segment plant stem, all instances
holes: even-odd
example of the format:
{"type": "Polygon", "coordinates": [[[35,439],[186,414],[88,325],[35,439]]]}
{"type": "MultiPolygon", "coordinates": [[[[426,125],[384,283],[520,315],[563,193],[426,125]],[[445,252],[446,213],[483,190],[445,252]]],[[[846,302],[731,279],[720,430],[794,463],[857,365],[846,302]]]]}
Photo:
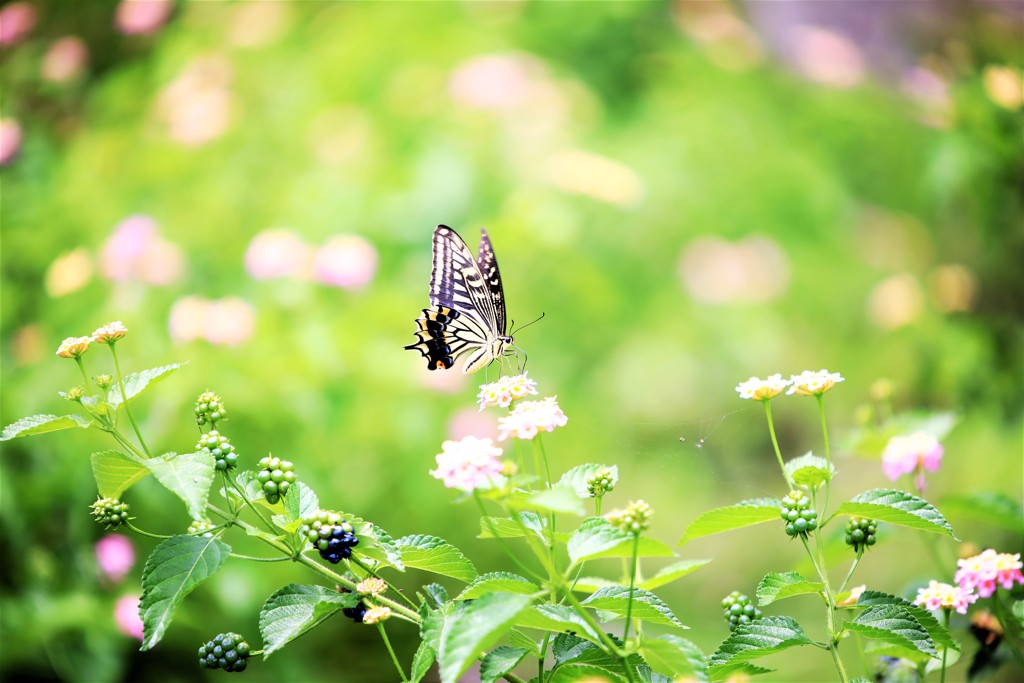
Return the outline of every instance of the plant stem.
{"type": "MultiPolygon", "coordinates": [[[[948,648],[944,646],[942,656],[942,665],[940,677],[940,683],[944,683],[945,681],[947,656],[948,648]]],[[[951,613],[951,609],[947,607],[943,609],[944,621],[944,626],[948,632],[951,613]]]]}
{"type": "Polygon", "coordinates": [[[114,341],[108,344],[114,361],[115,369],[122,399],[122,404],[139,441],[143,449],[146,453],[148,457],[153,457],[145,442],[141,432],[135,421],[131,411],[123,380],[123,376],[120,368],[114,341]]]}
{"type": "MultiPolygon", "coordinates": [[[[848,676],[838,652],[838,638],[835,626],[835,599],[830,584],[823,557],[820,566],[805,537],[801,534],[800,538],[813,565],[824,585],[827,605],[827,627],[829,635],[828,648],[835,664],[841,683],[848,683],[848,676]]],[[[820,542],[817,546],[820,552],[820,542]]]]}
{"type": "Polygon", "coordinates": [[[135,526],[129,522],[126,522],[125,525],[131,530],[141,535],[153,538],[160,539],[166,539],[172,536],[156,534],[149,532],[143,530],[135,526]]]}
{"type": "Polygon", "coordinates": [[[398,588],[392,585],[384,579],[372,568],[354,556],[349,556],[348,561],[352,564],[354,564],[368,573],[369,575],[382,580],[404,600],[411,608],[416,609],[416,605],[398,588]]]}
{"type": "Polygon", "coordinates": [[[233,552],[228,555],[234,558],[260,562],[279,562],[292,560],[290,557],[267,558],[251,556],[234,553],[233,552]]]}
{"type": "Polygon", "coordinates": [[[81,357],[75,357],[76,364],[77,364],[80,370],[84,380],[86,393],[92,395],[92,389],[91,384],[84,367],[84,363],[81,357]]]}
{"type": "Polygon", "coordinates": [[[523,563],[516,555],[507,544],[504,538],[499,535],[484,507],[483,502],[480,498],[478,492],[474,489],[473,496],[481,512],[482,519],[503,550],[517,566],[525,572],[538,580],[542,578],[541,576],[523,563]]]}
{"type": "Polygon", "coordinates": [[[825,452],[825,457],[827,462],[831,467],[830,449],[830,445],[825,415],[823,405],[823,394],[817,394],[816,397],[818,405],[821,424],[823,433],[825,452]]]}
{"type": "Polygon", "coordinates": [[[633,672],[628,662],[628,655],[620,649],[604,630],[602,626],[598,623],[563,582],[559,587],[563,591],[567,600],[574,609],[588,624],[604,646],[606,652],[621,659],[628,679],[631,683],[635,683],[633,672]]]}
{"type": "Polygon", "coordinates": [[[108,430],[108,431],[116,441],[141,459],[145,460],[148,457],[143,453],[133,444],[122,435],[115,429],[108,430]]]}
{"type": "Polygon", "coordinates": [[[234,488],[247,506],[255,513],[271,532],[275,531],[275,527],[251,501],[248,497],[243,489],[236,482],[229,478],[226,479],[233,489],[234,488]]]}
{"type": "Polygon", "coordinates": [[[630,559],[630,590],[627,605],[626,622],[624,627],[623,640],[623,644],[628,647],[628,642],[629,632],[631,625],[631,615],[635,597],[634,593],[635,591],[637,564],[638,560],[639,534],[634,534],[634,539],[632,555],[630,559]]]}
{"type": "Polygon", "coordinates": [[[836,593],[842,593],[853,574],[863,554],[863,547],[861,547],[856,556],[843,582],[836,593]]]}
{"type": "Polygon", "coordinates": [[[389,640],[382,622],[378,622],[376,625],[383,641],[400,676],[403,683],[407,683],[408,679],[405,674],[404,670],[397,657],[389,640]]]}
{"type": "Polygon", "coordinates": [[[770,405],[770,400],[763,401],[771,438],[780,468],[787,483],[792,488],[792,484],[786,474],[784,464],[774,428],[770,405]]]}

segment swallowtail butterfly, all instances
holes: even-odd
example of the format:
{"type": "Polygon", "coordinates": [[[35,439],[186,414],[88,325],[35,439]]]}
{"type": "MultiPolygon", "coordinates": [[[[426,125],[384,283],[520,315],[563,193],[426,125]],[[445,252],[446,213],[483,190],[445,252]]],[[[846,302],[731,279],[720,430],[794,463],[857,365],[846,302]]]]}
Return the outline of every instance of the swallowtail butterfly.
{"type": "Polygon", "coordinates": [[[467,356],[462,368],[463,373],[475,372],[504,356],[513,354],[513,338],[506,333],[506,313],[502,283],[498,266],[487,232],[482,229],[478,254],[476,259],[462,238],[452,229],[444,225],[438,225],[433,234],[433,261],[429,297],[432,308],[423,309],[423,315],[415,320],[419,329],[414,333],[418,341],[403,348],[418,351],[427,359],[428,370],[448,369],[462,356],[467,356]]]}

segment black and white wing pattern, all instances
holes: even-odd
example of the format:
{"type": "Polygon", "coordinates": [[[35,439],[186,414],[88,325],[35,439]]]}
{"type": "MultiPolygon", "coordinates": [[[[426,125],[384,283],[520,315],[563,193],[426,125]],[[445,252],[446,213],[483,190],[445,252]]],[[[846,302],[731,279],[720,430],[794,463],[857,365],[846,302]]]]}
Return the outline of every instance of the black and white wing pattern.
{"type": "Polygon", "coordinates": [[[433,263],[429,296],[432,308],[423,309],[423,315],[417,319],[417,342],[404,348],[418,351],[425,357],[431,370],[450,368],[459,357],[466,355],[463,373],[475,372],[503,356],[512,340],[506,334],[506,317],[502,284],[496,260],[486,231],[482,231],[479,257],[476,261],[464,240],[451,228],[439,224],[433,234],[433,263]]]}

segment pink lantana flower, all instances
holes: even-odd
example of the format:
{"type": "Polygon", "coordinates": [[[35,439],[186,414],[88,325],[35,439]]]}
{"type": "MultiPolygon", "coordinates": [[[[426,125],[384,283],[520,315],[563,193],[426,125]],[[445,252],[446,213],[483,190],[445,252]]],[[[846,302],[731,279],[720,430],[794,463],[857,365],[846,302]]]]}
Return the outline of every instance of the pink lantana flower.
{"type": "Polygon", "coordinates": [[[919,589],[918,595],[913,604],[925,606],[926,609],[934,611],[940,609],[954,609],[961,614],[966,614],[969,605],[973,603],[979,598],[972,590],[930,580],[928,587],[919,589]]]}
{"type": "Polygon", "coordinates": [[[113,583],[119,583],[127,574],[135,563],[135,553],[132,543],[126,536],[119,534],[110,534],[96,542],[95,551],[97,563],[102,573],[113,583]]]}
{"type": "Polygon", "coordinates": [[[976,590],[981,598],[987,598],[994,594],[999,586],[1009,590],[1015,583],[1024,585],[1024,576],[1021,571],[1023,565],[1020,554],[998,553],[993,549],[988,549],[980,554],[969,558],[958,560],[958,569],[954,578],[961,588],[967,590],[976,590]]]}
{"type": "Polygon", "coordinates": [[[916,472],[915,485],[920,492],[925,488],[924,470],[937,471],[942,462],[943,447],[934,436],[920,431],[908,436],[895,436],[890,439],[882,452],[882,469],[886,476],[895,481],[902,475],[916,472]]]}
{"type": "Polygon", "coordinates": [[[435,478],[443,480],[445,487],[468,491],[490,487],[500,482],[503,467],[500,458],[502,450],[495,446],[492,439],[468,436],[458,441],[448,440],[442,443],[442,452],[436,456],[437,468],[429,473],[435,478]]]}
{"type": "Polygon", "coordinates": [[[564,426],[567,422],[567,417],[559,406],[555,397],[550,397],[537,401],[525,401],[521,403],[506,417],[499,419],[500,440],[504,440],[511,436],[521,439],[532,439],[541,431],[551,432],[557,427],[564,426]]]}
{"type": "Polygon", "coordinates": [[[115,605],[114,612],[114,618],[117,628],[123,633],[141,641],[144,637],[144,630],[143,623],[139,615],[139,609],[140,597],[135,595],[127,595],[118,599],[115,605]]]}
{"type": "Polygon", "coordinates": [[[508,407],[514,401],[538,393],[536,381],[529,378],[525,372],[523,374],[514,376],[503,376],[497,382],[481,385],[477,398],[481,412],[484,408],[493,406],[502,407],[508,407]]]}

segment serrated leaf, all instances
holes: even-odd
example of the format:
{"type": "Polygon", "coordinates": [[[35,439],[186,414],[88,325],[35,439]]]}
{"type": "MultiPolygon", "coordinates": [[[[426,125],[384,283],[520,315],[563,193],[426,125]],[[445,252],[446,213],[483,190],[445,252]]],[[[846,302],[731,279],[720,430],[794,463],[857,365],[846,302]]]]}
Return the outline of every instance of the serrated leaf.
{"type": "Polygon", "coordinates": [[[421,641],[413,658],[411,669],[410,683],[418,683],[428,673],[436,658],[436,653],[425,641],[421,641]]]}
{"type": "Polygon", "coordinates": [[[478,575],[472,563],[458,548],[435,536],[425,535],[411,535],[397,540],[396,545],[401,554],[402,561],[406,567],[411,567],[454,578],[467,582],[471,581],[478,575]]]}
{"type": "Polygon", "coordinates": [[[572,631],[579,636],[597,644],[601,643],[600,634],[582,617],[569,606],[558,604],[546,604],[542,605],[535,605],[531,609],[523,611],[516,619],[516,625],[526,628],[533,628],[557,633],[559,632],[572,631]]]}
{"type": "Polygon", "coordinates": [[[952,495],[943,498],[942,507],[945,513],[950,516],[980,522],[1024,536],[1024,509],[1019,502],[1000,492],[980,491],[976,493],[952,495]]]}
{"type": "Polygon", "coordinates": [[[781,504],[778,500],[766,498],[743,501],[731,506],[714,509],[703,513],[689,525],[678,544],[683,544],[698,538],[774,520],[781,520],[780,513],[781,504]]]}
{"type": "Polygon", "coordinates": [[[529,650],[531,654],[539,654],[539,646],[537,642],[518,629],[514,628],[509,633],[509,639],[513,646],[529,650]]]}
{"type": "Polygon", "coordinates": [[[611,489],[618,483],[618,469],[616,465],[609,466],[592,463],[587,463],[572,468],[562,475],[558,482],[558,485],[566,486],[574,491],[579,498],[586,499],[594,498],[590,494],[587,485],[587,479],[598,470],[603,469],[609,470],[611,477],[611,489]]]}
{"type": "Polygon", "coordinates": [[[810,452],[802,456],[787,461],[784,466],[784,471],[788,479],[795,484],[815,488],[831,480],[835,473],[835,467],[823,458],[815,456],[810,452]]]}
{"type": "Polygon", "coordinates": [[[606,652],[593,642],[569,633],[557,633],[551,643],[551,654],[554,658],[556,666],[572,662],[590,664],[596,666],[621,670],[621,660],[617,657],[606,652]]]}
{"type": "Polygon", "coordinates": [[[529,595],[539,593],[541,589],[526,578],[509,572],[491,572],[476,577],[462,592],[455,600],[459,601],[463,600],[474,599],[491,592],[505,592],[529,595]]]}
{"type": "MultiPolygon", "coordinates": [[[[124,377],[124,385],[126,396],[130,400],[141,393],[150,386],[156,384],[187,363],[188,362],[171,364],[134,373],[130,373],[124,377]]],[[[116,408],[123,402],[120,387],[115,382],[108,391],[106,401],[116,408]]]]}
{"type": "Polygon", "coordinates": [[[481,683],[493,683],[514,669],[529,653],[528,649],[506,646],[499,646],[487,654],[482,660],[480,666],[480,677],[481,683]]]}
{"type": "Polygon", "coordinates": [[[634,550],[634,543],[637,543],[637,553],[639,557],[670,556],[676,554],[667,545],[655,539],[640,536],[638,542],[635,536],[612,525],[602,517],[587,518],[568,540],[567,549],[571,561],[573,565],[586,560],[611,557],[632,557],[634,550]]]}
{"type": "Polygon", "coordinates": [[[482,651],[490,648],[504,635],[519,614],[529,606],[531,600],[528,596],[506,593],[491,593],[474,601],[460,604],[468,605],[462,611],[450,614],[445,618],[439,638],[438,659],[442,683],[455,683],[482,651]]]}
{"type": "Polygon", "coordinates": [[[579,663],[569,663],[556,668],[546,680],[550,683],[576,683],[580,681],[590,681],[604,683],[626,683],[627,679],[621,675],[604,668],[589,664],[579,663]]]}
{"type": "Polygon", "coordinates": [[[183,501],[193,519],[203,519],[210,489],[216,472],[212,454],[203,452],[180,454],[170,453],[143,461],[159,482],[183,501]]]}
{"type": "Polygon", "coordinates": [[[175,610],[188,593],[215,573],[222,565],[230,553],[230,547],[216,538],[182,535],[169,538],[158,545],[150,555],[143,570],[142,581],[143,594],[139,606],[139,615],[143,622],[144,637],[141,650],[149,650],[160,641],[171,621],[175,610]]]}
{"type": "Polygon", "coordinates": [[[289,492],[284,498],[284,503],[285,513],[289,516],[291,520],[301,520],[302,517],[318,512],[320,510],[320,506],[318,498],[312,489],[300,481],[294,483],[289,492]]]}
{"type": "Polygon", "coordinates": [[[569,486],[556,485],[549,489],[530,493],[523,496],[509,499],[507,504],[514,510],[536,510],[544,512],[567,513],[581,516],[586,513],[582,502],[573,490],[569,486]]]}
{"type": "Polygon", "coordinates": [[[577,592],[592,593],[602,588],[610,586],[617,586],[621,585],[619,582],[599,577],[579,577],[572,585],[573,590],[577,592]]]}
{"type": "Polygon", "coordinates": [[[630,588],[620,586],[614,586],[600,589],[582,601],[583,605],[591,608],[613,613],[624,617],[629,611],[632,618],[679,628],[686,628],[675,616],[666,604],[654,594],[639,588],[634,588],[631,612],[629,605],[630,588]]]}
{"type": "Polygon", "coordinates": [[[683,638],[670,634],[665,634],[652,638],[643,637],[638,651],[647,664],[656,672],[675,679],[689,677],[698,681],[708,682],[709,675],[705,656],[695,644],[683,638]]]}
{"type": "Polygon", "coordinates": [[[917,650],[933,658],[939,656],[928,633],[915,617],[911,611],[898,604],[884,604],[868,607],[853,619],[844,624],[845,629],[871,638],[880,640],[913,650],[917,650]]]}
{"type": "Polygon", "coordinates": [[[857,607],[869,607],[881,605],[897,605],[908,611],[928,633],[934,643],[948,648],[958,650],[959,646],[950,633],[929,611],[902,598],[882,592],[871,590],[866,590],[857,598],[857,607]]]}
{"type": "Polygon", "coordinates": [[[546,524],[535,512],[525,511],[516,514],[516,518],[494,517],[480,517],[480,524],[481,533],[477,538],[521,538],[527,533],[533,533],[547,544],[546,524]]]}
{"type": "Polygon", "coordinates": [[[809,581],[796,572],[790,572],[782,573],[770,572],[761,581],[756,590],[756,594],[759,606],[765,606],[779,600],[797,595],[810,594],[821,594],[824,589],[824,584],[820,582],[809,581]]]}
{"type": "Polygon", "coordinates": [[[711,562],[711,559],[700,559],[696,560],[685,560],[670,564],[660,570],[653,576],[639,584],[639,587],[648,590],[652,590],[684,577],[711,562]]]}
{"type": "Polygon", "coordinates": [[[755,659],[793,647],[811,644],[811,641],[796,621],[789,617],[767,617],[739,625],[719,647],[708,661],[711,677],[715,679],[725,672],[730,671],[755,659]]]}
{"type": "Polygon", "coordinates": [[[6,441],[11,439],[29,436],[72,428],[88,428],[93,425],[91,421],[79,415],[71,415],[59,416],[47,414],[41,414],[22,418],[4,427],[0,434],[0,441],[6,441]]]}
{"type": "Polygon", "coordinates": [[[352,526],[360,542],[355,551],[363,557],[394,568],[399,571],[405,571],[402,553],[393,539],[387,532],[372,523],[357,516],[346,513],[340,512],[341,516],[352,526]]]}
{"type": "Polygon", "coordinates": [[[268,598],[261,609],[259,621],[259,628],[264,644],[264,659],[288,643],[309,631],[345,607],[354,607],[359,601],[359,596],[353,593],[341,594],[318,585],[289,584],[277,591],[268,598]]]}
{"type": "Polygon", "coordinates": [[[854,496],[851,500],[840,505],[836,514],[864,517],[920,530],[947,535],[958,541],[952,528],[937,509],[922,499],[903,491],[883,489],[874,489],[854,496]]]}
{"type": "Polygon", "coordinates": [[[117,498],[135,483],[151,473],[146,464],[136,457],[114,450],[92,453],[91,462],[94,476],[100,496],[117,498]]]}

